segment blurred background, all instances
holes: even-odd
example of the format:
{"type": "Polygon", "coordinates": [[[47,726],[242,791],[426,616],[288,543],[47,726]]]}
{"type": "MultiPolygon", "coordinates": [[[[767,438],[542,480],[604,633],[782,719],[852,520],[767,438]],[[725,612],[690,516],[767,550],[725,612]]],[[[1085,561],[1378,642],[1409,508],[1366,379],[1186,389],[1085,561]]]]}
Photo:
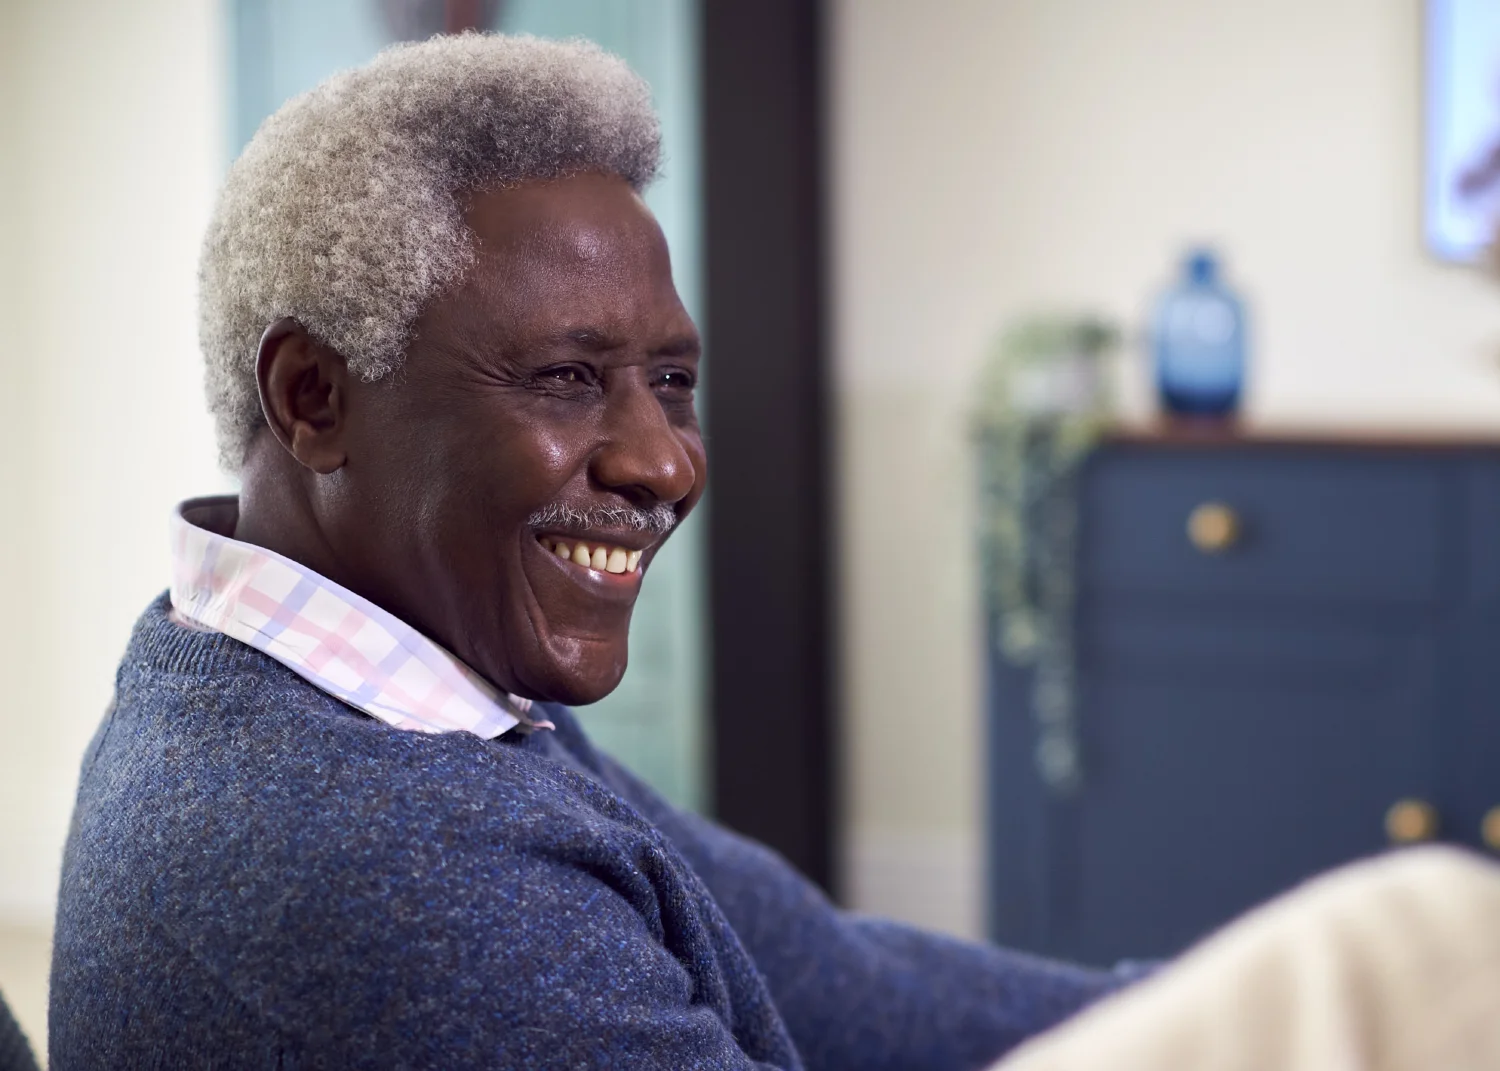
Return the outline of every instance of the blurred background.
{"type": "MultiPolygon", "coordinates": [[[[0,986],[40,1044],[52,905],[80,756],[110,698],[113,670],[136,615],[167,582],[166,518],[178,500],[234,486],[216,465],[196,346],[195,259],[219,181],[257,123],[283,100],[394,41],[465,26],[591,37],[623,55],[651,82],[663,115],[668,173],[650,199],[671,241],[679,287],[705,330],[712,497],[647,585],[622,692],[586,714],[591,732],[670,796],[769,841],[850,906],[1082,960],[1171,953],[1221,919],[1313,871],[1405,839],[1499,843],[1500,730],[1491,726],[1500,612],[1500,291],[1478,261],[1493,209],[1482,177],[1491,131],[1500,131],[1500,20],[1487,0],[823,0],[470,0],[0,0],[0,434],[5,616],[0,621],[0,986]],[[1234,413],[1185,424],[1160,419],[1160,367],[1185,253],[1211,248],[1244,367],[1234,413]],[[1096,389],[1038,406],[1015,384],[983,425],[980,385],[1016,358],[1007,333],[1038,318],[1103,324],[1096,389]],[[1019,605],[1004,593],[1041,606],[1042,643],[1001,648],[1019,605]],[[1079,429],[1080,450],[1040,476],[1031,444],[1054,442],[1058,429],[1079,429]],[[1044,500],[1073,520],[1061,542],[1027,510],[1044,500]],[[990,530],[1030,533],[1017,560],[983,541],[990,530]],[[981,424],[1022,446],[1004,470],[981,424]],[[1033,504],[1004,514],[1007,487],[1033,504]]],[[[1045,366],[1058,344],[1022,356],[1045,366]]]]}

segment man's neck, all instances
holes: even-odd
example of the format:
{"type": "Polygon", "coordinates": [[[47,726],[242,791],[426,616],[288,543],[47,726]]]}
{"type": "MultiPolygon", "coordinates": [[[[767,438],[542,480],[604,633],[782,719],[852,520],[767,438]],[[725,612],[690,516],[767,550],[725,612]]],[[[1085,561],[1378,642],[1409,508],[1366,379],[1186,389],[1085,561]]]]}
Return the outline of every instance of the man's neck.
{"type": "Polygon", "coordinates": [[[261,433],[253,442],[240,472],[241,484],[238,515],[232,535],[234,539],[265,548],[292,560],[343,586],[357,590],[342,573],[339,557],[318,519],[309,482],[312,477],[269,433],[261,433]]]}

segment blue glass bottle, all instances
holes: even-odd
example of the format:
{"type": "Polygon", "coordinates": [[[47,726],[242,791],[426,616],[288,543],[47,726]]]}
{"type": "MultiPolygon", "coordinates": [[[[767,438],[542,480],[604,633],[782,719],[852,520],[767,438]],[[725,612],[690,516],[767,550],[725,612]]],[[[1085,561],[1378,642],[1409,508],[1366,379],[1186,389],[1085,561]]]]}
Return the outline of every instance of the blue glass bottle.
{"type": "Polygon", "coordinates": [[[1153,324],[1153,342],[1158,388],[1163,407],[1170,413],[1204,416],[1224,416],[1235,412],[1241,396],[1245,367],[1245,319],[1242,301],[1221,282],[1217,258],[1207,249],[1194,249],[1184,258],[1182,279],[1159,300],[1153,324]]]}

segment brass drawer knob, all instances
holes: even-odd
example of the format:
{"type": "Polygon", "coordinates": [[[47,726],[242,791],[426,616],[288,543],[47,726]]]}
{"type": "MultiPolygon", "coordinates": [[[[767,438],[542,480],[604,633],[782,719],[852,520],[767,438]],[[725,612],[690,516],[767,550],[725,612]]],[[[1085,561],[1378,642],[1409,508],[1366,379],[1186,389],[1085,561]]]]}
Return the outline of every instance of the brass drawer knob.
{"type": "Polygon", "coordinates": [[[1489,809],[1484,816],[1481,823],[1481,836],[1484,843],[1487,847],[1494,851],[1500,852],[1500,806],[1496,806],[1489,809]]]}
{"type": "Polygon", "coordinates": [[[1403,799],[1392,805],[1385,815],[1385,828],[1389,841],[1394,844],[1411,844],[1434,839],[1438,832],[1438,815],[1436,809],[1428,802],[1417,799],[1403,799]]]}
{"type": "Polygon", "coordinates": [[[1232,548],[1238,541],[1242,528],[1240,518],[1233,508],[1221,502],[1206,502],[1193,509],[1188,518],[1186,528],[1189,539],[1195,548],[1206,554],[1220,554],[1232,548]]]}

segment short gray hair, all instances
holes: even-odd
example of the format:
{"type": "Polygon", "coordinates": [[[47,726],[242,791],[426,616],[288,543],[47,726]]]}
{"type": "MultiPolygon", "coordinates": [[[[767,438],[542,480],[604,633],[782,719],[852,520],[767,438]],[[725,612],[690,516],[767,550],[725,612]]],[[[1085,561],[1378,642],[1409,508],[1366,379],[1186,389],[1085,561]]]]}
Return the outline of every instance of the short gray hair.
{"type": "Polygon", "coordinates": [[[591,171],[619,175],[640,192],[655,178],[660,161],[660,132],[647,85],[620,60],[586,41],[552,42],[533,37],[469,33],[389,48],[365,66],[343,72],[287,103],[264,122],[229,172],[206,236],[200,267],[200,340],[205,357],[207,396],[216,424],[222,464],[236,470],[263,421],[254,371],[259,340],[268,324],[294,316],[315,338],[344,356],[351,370],[370,382],[399,367],[416,318],[431,300],[460,280],[473,255],[472,236],[463,224],[459,193],[591,171]]]}

